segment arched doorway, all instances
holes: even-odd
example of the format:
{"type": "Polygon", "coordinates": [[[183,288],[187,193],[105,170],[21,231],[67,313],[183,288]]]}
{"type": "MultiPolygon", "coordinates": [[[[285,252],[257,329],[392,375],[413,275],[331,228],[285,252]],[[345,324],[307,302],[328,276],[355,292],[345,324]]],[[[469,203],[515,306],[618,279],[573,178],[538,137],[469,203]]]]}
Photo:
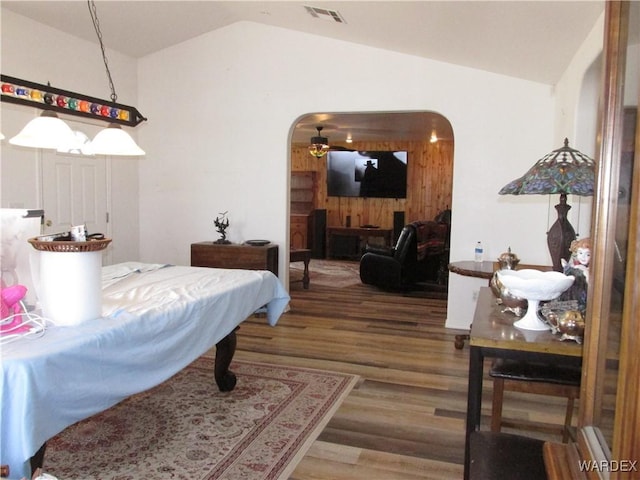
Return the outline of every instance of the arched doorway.
{"type": "Polygon", "coordinates": [[[375,225],[382,229],[398,230],[398,225],[418,220],[429,220],[451,206],[454,145],[453,129],[449,121],[438,112],[409,112],[315,113],[301,116],[292,128],[291,141],[290,242],[292,248],[310,248],[313,258],[320,259],[336,255],[327,251],[326,227],[347,226],[375,225]],[[391,196],[373,197],[335,193],[328,190],[328,168],[333,152],[351,151],[406,152],[406,194],[403,199],[391,196]],[[322,136],[327,137],[330,148],[329,153],[319,158],[309,155],[308,148],[310,138],[318,135],[317,127],[322,127],[322,136]]]}

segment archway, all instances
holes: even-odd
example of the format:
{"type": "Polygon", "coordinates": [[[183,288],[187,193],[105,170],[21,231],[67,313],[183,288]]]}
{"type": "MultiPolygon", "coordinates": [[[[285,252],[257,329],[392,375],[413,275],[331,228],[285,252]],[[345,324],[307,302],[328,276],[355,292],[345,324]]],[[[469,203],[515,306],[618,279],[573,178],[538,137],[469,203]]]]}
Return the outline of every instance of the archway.
{"type": "Polygon", "coordinates": [[[313,258],[320,259],[336,253],[327,251],[326,228],[334,226],[359,226],[367,224],[393,230],[397,236],[398,225],[418,220],[432,219],[441,211],[451,207],[454,147],[453,129],[449,121],[441,114],[427,111],[413,112],[401,112],[316,113],[301,116],[292,128],[290,158],[291,176],[289,238],[291,248],[310,248],[313,258]],[[336,193],[328,190],[328,166],[334,153],[345,151],[406,152],[406,194],[403,199],[386,195],[375,197],[336,193]],[[308,153],[309,138],[318,135],[317,126],[322,126],[322,136],[327,137],[330,150],[328,154],[317,159],[308,153]]]}

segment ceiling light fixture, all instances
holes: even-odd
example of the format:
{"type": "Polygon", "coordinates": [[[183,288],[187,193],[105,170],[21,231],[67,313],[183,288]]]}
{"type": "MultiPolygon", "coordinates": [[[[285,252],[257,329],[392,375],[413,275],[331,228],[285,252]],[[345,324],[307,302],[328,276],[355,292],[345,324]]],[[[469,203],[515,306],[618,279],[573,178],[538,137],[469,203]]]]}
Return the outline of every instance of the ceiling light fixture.
{"type": "Polygon", "coordinates": [[[77,155],[82,155],[89,156],[94,154],[91,150],[91,141],[87,135],[81,131],[77,130],[72,132],[74,136],[72,143],[63,147],[62,146],[57,149],[58,153],[77,155]]]}
{"type": "Polygon", "coordinates": [[[328,138],[321,135],[321,131],[323,130],[323,126],[317,126],[317,136],[313,136],[310,140],[310,144],[308,148],[310,154],[316,158],[320,158],[326,154],[329,151],[328,138]]]}
{"type": "Polygon", "coordinates": [[[118,124],[112,123],[105,129],[99,132],[94,138],[89,147],[89,151],[98,154],[129,156],[134,156],[145,155],[145,153],[136,143],[118,124]]]}
{"type": "Polygon", "coordinates": [[[98,37],[111,90],[111,101],[106,100],[25,80],[5,75],[0,75],[0,101],[43,109],[42,114],[28,123],[19,134],[9,140],[11,144],[25,147],[54,149],[63,152],[80,151],[84,154],[123,155],[144,155],[144,153],[124,130],[120,129],[121,134],[114,137],[125,137],[122,143],[114,143],[112,131],[120,125],[135,127],[143,121],[147,120],[136,108],[118,103],[107,61],[94,3],[89,0],[88,5],[96,33],[98,37]],[[69,126],[58,117],[56,112],[109,122],[111,128],[105,129],[110,131],[107,135],[111,140],[107,146],[101,140],[95,145],[80,144],[78,137],[69,126]]]}
{"type": "MultiPolygon", "coordinates": [[[[96,154],[127,156],[135,156],[144,155],[145,153],[135,142],[120,126],[115,123],[110,123],[108,128],[98,133],[91,144],[91,150],[96,154]]],[[[111,101],[115,103],[117,100],[117,96],[108,63],[106,55],[96,7],[94,0],[88,0],[87,2],[92,21],[100,46],[102,57],[111,91],[111,101]]]]}
{"type": "Polygon", "coordinates": [[[75,141],[75,137],[71,128],[63,121],[59,118],[55,112],[48,110],[44,110],[41,115],[29,121],[18,134],[10,139],[9,143],[13,145],[32,148],[55,149],[64,148],[70,145],[75,141]]]}
{"type": "Polygon", "coordinates": [[[135,107],[124,105],[74,92],[5,75],[0,75],[0,89],[2,101],[37,108],[54,112],[121,124],[134,127],[146,120],[135,107]]]}

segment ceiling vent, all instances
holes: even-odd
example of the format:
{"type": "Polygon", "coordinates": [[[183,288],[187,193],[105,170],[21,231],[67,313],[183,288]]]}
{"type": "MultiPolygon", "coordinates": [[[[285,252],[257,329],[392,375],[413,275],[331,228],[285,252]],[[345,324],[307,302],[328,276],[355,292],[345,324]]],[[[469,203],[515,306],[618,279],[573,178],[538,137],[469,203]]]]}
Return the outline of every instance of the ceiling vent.
{"type": "Polygon", "coordinates": [[[312,17],[338,23],[347,23],[342,16],[338,11],[315,7],[307,6],[303,6],[306,10],[312,17]]]}

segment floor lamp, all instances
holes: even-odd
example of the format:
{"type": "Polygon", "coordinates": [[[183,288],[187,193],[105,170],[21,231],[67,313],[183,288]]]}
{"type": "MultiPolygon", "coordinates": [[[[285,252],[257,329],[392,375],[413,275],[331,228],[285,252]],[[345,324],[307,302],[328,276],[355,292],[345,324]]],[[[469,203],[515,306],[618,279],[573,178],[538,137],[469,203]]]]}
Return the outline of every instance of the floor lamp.
{"type": "Polygon", "coordinates": [[[594,192],[595,174],[595,164],[594,160],[574,149],[569,147],[569,140],[565,138],[563,147],[553,151],[539,160],[521,177],[507,184],[500,190],[499,194],[525,195],[534,194],[545,195],[560,194],[560,201],[555,207],[558,217],[547,233],[547,241],[554,271],[563,271],[561,259],[567,260],[571,257],[570,246],[572,241],[576,239],[576,234],[568,219],[567,214],[571,207],[567,202],[567,195],[592,196],[594,192]]]}

